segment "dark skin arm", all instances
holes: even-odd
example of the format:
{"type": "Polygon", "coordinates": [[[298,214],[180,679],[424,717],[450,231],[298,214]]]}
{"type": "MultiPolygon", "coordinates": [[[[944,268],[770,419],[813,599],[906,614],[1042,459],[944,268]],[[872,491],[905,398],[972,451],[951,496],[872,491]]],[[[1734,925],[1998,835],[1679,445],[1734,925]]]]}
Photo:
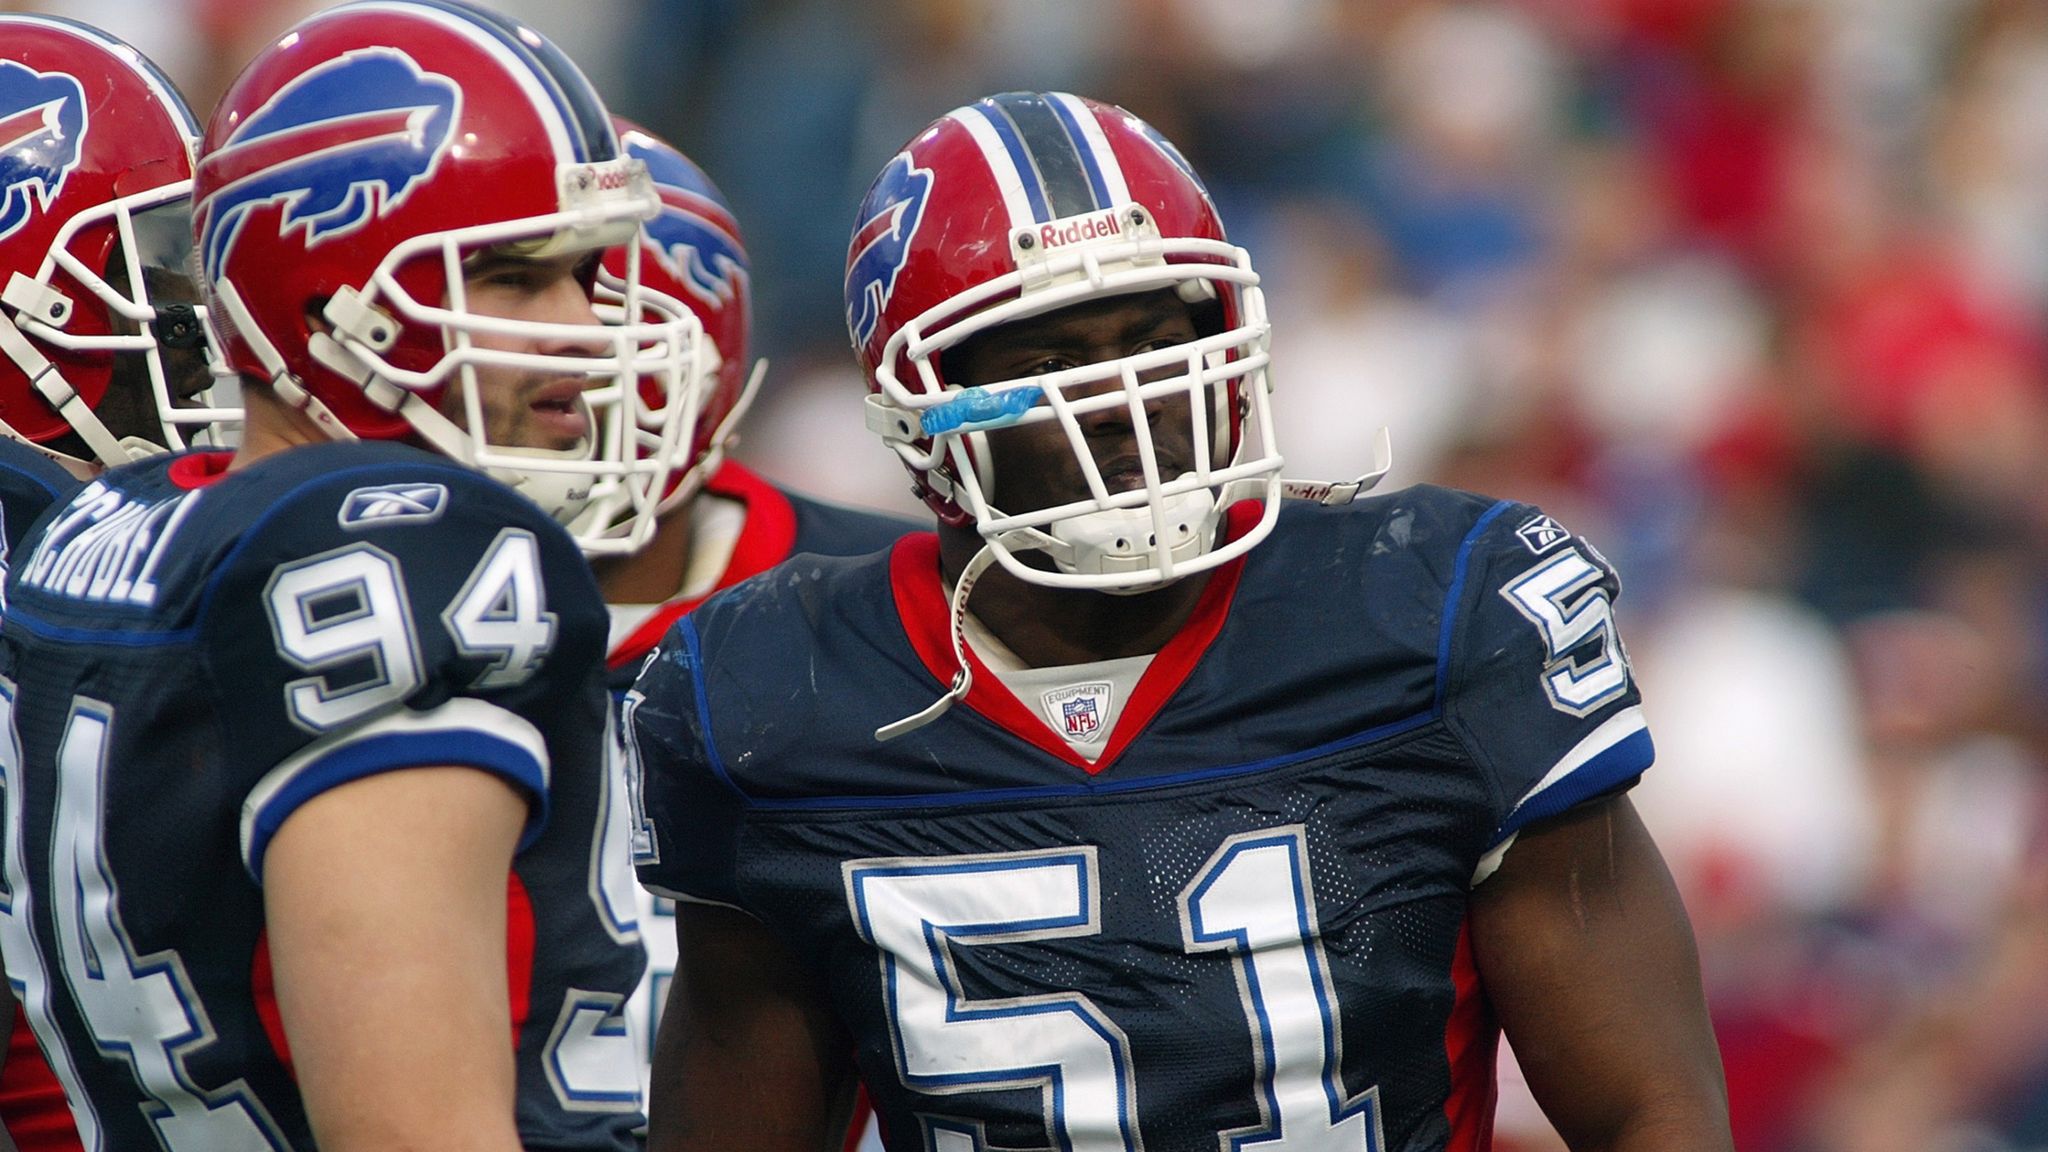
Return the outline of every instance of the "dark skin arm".
{"type": "Polygon", "coordinates": [[[1498,871],[1474,890],[1470,904],[1472,940],[1481,978],[1539,1105],[1574,1152],[1732,1152],[1724,1078],[1701,987],[1696,947],[1680,898],[1657,849],[1626,796],[1583,806],[1524,831],[1506,854],[1498,871]]]}
{"type": "Polygon", "coordinates": [[[767,928],[743,913],[715,906],[677,905],[678,964],[654,1050],[648,1152],[838,1152],[844,1139],[855,1083],[848,1036],[825,1003],[811,976],[767,928]]]}

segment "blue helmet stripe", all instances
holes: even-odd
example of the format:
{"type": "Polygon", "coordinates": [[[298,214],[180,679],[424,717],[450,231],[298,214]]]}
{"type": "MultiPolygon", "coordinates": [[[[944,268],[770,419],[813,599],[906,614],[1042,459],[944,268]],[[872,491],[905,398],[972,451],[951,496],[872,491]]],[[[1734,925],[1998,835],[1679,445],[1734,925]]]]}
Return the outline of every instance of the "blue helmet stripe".
{"type": "Polygon", "coordinates": [[[525,26],[500,14],[456,0],[406,0],[411,3],[453,14],[492,35],[528,64],[550,96],[565,125],[578,162],[615,160],[617,154],[608,111],[601,105],[592,86],[573,61],[546,37],[532,34],[525,26]]]}
{"type": "Polygon", "coordinates": [[[1093,193],[1097,208],[1115,207],[1098,160],[1072,110],[1065,101],[1045,100],[1065,129],[1085,172],[1093,193]]]}
{"type": "Polygon", "coordinates": [[[993,129],[1016,170],[1034,220],[1044,222],[1053,218],[1048,210],[1042,180],[1037,171],[1036,163],[1017,132],[1015,125],[992,100],[982,100],[977,108],[983,118],[993,129]]]}
{"type": "Polygon", "coordinates": [[[1025,182],[1037,218],[1040,222],[1084,213],[1105,207],[1099,174],[1089,174],[1085,148],[1043,95],[1032,93],[1004,93],[982,102],[1025,182]]]}

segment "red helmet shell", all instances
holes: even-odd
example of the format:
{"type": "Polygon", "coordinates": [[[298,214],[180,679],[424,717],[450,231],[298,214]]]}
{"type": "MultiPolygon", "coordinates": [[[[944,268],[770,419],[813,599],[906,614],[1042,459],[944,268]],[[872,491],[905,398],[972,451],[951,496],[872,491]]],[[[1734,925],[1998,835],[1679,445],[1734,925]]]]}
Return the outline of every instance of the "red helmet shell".
{"type": "MultiPolygon", "coordinates": [[[[625,118],[613,117],[623,153],[645,163],[662,203],[660,213],[643,225],[640,283],[677,300],[695,314],[719,356],[715,378],[695,382],[698,406],[687,458],[676,463],[678,481],[720,447],[719,438],[746,390],[751,368],[749,350],[751,314],[750,264],[737,220],[721,191],[699,167],[676,148],[625,118]]],[[[621,247],[608,252],[604,265],[615,276],[624,277],[625,253],[621,247]]]]}
{"type": "MultiPolygon", "coordinates": [[[[547,236],[520,223],[561,211],[576,174],[618,155],[608,116],[585,78],[551,43],[500,16],[448,0],[364,0],[314,14],[257,56],[226,92],[206,128],[194,190],[195,220],[211,314],[228,364],[245,376],[268,381],[284,370],[359,437],[402,438],[412,426],[358,383],[319,363],[309,352],[310,320],[343,287],[364,291],[384,265],[412,300],[439,306],[448,291],[448,248],[414,243],[439,238],[467,248],[547,236]]],[[[439,325],[399,320],[384,360],[403,371],[428,371],[441,360],[449,341],[439,325]]]]}
{"type": "MultiPolygon", "coordinates": [[[[1228,240],[1207,191],[1175,148],[1145,122],[1121,108],[1063,93],[1004,93],[952,111],[915,136],[884,168],[864,197],[848,253],[845,294],[849,331],[872,392],[894,386],[925,395],[944,388],[939,350],[920,343],[985,312],[998,324],[1035,314],[1030,279],[999,289],[996,283],[1020,273],[1019,251],[1055,254],[1064,247],[1119,235],[1132,226],[1131,209],[1140,209],[1159,236],[1159,255],[1167,265],[1222,264],[1213,251],[1228,240]]],[[[958,502],[912,465],[919,493],[950,524],[970,520],[958,502]]],[[[1225,327],[1237,325],[1242,307],[1236,285],[1219,279],[1203,281],[1220,297],[1225,327]]],[[[1225,456],[1236,449],[1239,405],[1232,403],[1225,456]]],[[[950,461],[932,468],[956,482],[950,461]]],[[[1074,304],[1071,294],[1043,308],[1074,304]]]]}
{"type": "MultiPolygon", "coordinates": [[[[111,212],[80,222],[80,216],[130,197],[136,208],[183,199],[192,177],[191,149],[197,126],[173,84],[133,48],[95,29],[59,18],[24,14],[0,15],[0,289],[16,275],[40,279],[71,302],[61,330],[70,337],[101,337],[115,330],[106,301],[52,257],[58,245],[93,274],[105,273],[116,250],[119,229],[111,212]]],[[[15,433],[41,443],[70,431],[70,424],[34,387],[14,358],[0,355],[0,417],[15,433]]],[[[108,387],[116,352],[102,348],[67,348],[39,340],[31,332],[28,339],[89,406],[97,407],[108,387]]]]}

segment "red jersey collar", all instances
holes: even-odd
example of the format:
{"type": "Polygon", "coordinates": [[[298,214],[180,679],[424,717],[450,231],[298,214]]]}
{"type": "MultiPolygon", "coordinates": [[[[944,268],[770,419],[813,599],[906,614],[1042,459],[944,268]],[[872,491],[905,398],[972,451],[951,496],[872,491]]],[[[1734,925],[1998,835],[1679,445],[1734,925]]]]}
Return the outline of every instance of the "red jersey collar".
{"type": "MultiPolygon", "coordinates": [[[[1220,632],[1245,564],[1242,557],[1215,568],[1188,621],[1152,660],[1120,713],[1099,758],[1091,764],[1021,702],[969,647],[974,679],[962,703],[1013,735],[1093,776],[1113,763],[1179,688],[1220,632]]],[[[949,630],[949,601],[940,575],[938,539],[936,533],[914,533],[901,538],[892,550],[890,575],[897,609],[909,642],[935,680],[935,693],[951,683],[955,669],[949,630]]],[[[1226,510],[1225,539],[1236,539],[1257,524],[1261,509],[1256,502],[1244,501],[1226,510]]]]}
{"type": "Polygon", "coordinates": [[[217,482],[227,475],[234,454],[229,451],[196,451],[177,456],[167,467],[166,475],[173,484],[184,490],[197,490],[217,482]]]}
{"type": "MultiPolygon", "coordinates": [[[[699,493],[735,500],[744,506],[744,522],[732,554],[713,591],[721,590],[788,559],[796,540],[796,519],[793,505],[782,491],[737,463],[728,461],[712,474],[699,493]]],[[[707,596],[673,599],[663,604],[614,648],[606,663],[613,670],[639,660],[651,651],[675,621],[702,602],[707,596]]],[[[686,514],[680,508],[674,514],[686,514]]]]}

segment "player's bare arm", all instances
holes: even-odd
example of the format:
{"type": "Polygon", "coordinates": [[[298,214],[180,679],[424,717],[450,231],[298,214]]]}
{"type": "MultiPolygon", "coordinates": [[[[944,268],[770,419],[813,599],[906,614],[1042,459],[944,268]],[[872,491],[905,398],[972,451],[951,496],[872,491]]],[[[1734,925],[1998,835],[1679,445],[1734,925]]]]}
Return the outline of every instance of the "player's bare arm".
{"type": "Polygon", "coordinates": [[[291,815],[272,841],[264,863],[265,906],[280,1008],[311,1122],[326,1150],[518,1150],[505,961],[506,877],[527,813],[527,799],[499,778],[464,767],[435,767],[383,773],[325,792],[291,815]]]}
{"type": "Polygon", "coordinates": [[[1625,795],[1582,807],[1522,832],[1494,875],[1473,891],[1470,926],[1482,981],[1540,1105],[1574,1152],[1730,1152],[1723,1072],[1702,996],[1694,940],[1674,885],[1654,844],[1625,795]]]}
{"type": "Polygon", "coordinates": [[[845,1109],[853,1086],[848,1037],[819,996],[806,971],[764,925],[743,913],[714,906],[683,904],[677,910],[679,965],[655,1051],[650,1112],[651,1152],[699,1152],[743,1148],[761,1152],[813,1152],[840,1147],[845,1131],[845,1109]]]}

